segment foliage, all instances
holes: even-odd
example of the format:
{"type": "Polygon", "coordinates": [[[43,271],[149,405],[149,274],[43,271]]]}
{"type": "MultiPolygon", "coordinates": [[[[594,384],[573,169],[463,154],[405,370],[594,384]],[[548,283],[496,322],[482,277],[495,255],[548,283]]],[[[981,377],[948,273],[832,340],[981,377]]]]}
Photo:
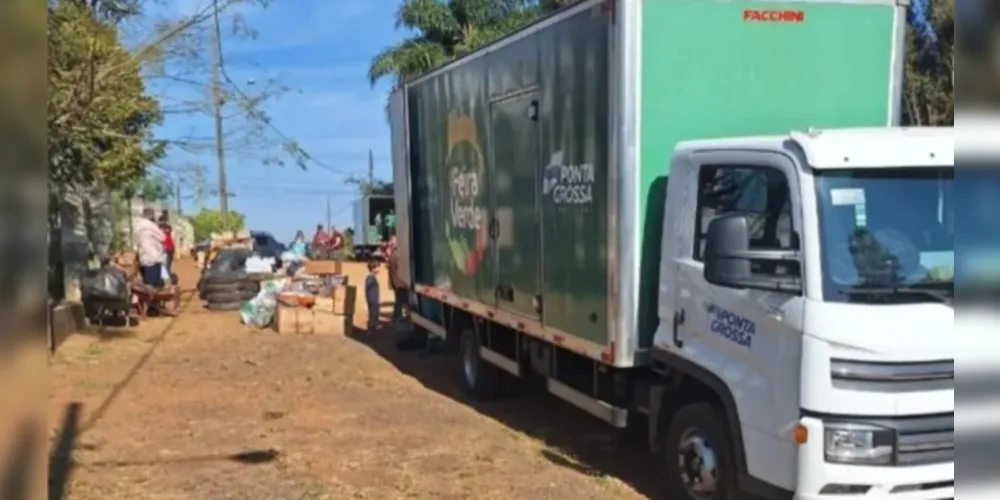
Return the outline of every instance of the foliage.
{"type": "Polygon", "coordinates": [[[474,51],[575,0],[403,0],[396,14],[396,27],[415,34],[394,45],[387,47],[373,58],[369,66],[368,75],[372,87],[384,77],[391,76],[394,80],[393,87],[398,87],[405,81],[451,60],[474,51]]]}
{"type": "Polygon", "coordinates": [[[954,0],[926,0],[926,30],[922,25],[922,20],[916,19],[912,9],[907,35],[904,87],[904,106],[906,123],[912,125],[954,126],[955,48],[954,0]]]}
{"type": "Polygon", "coordinates": [[[228,214],[228,224],[224,223],[221,211],[216,209],[203,209],[189,218],[193,228],[195,241],[202,241],[210,238],[213,232],[236,231],[245,229],[245,216],[237,211],[230,210],[228,214]]]}
{"type": "Polygon", "coordinates": [[[132,196],[146,202],[157,203],[162,203],[173,198],[175,191],[175,187],[172,181],[163,175],[148,172],[143,177],[136,182],[126,187],[123,191],[126,196],[132,196]]]}
{"type": "Polygon", "coordinates": [[[148,167],[165,155],[165,145],[153,141],[153,128],[163,120],[158,101],[146,93],[145,85],[132,56],[121,44],[115,26],[101,20],[88,4],[70,0],[57,0],[49,3],[48,33],[48,157],[50,181],[57,185],[88,185],[98,182],[113,186],[123,185],[137,181],[148,167]]]}
{"type": "Polygon", "coordinates": [[[363,180],[355,178],[352,178],[347,180],[349,183],[358,185],[360,194],[361,196],[378,195],[394,195],[394,184],[392,181],[374,180],[363,180]]]}
{"type": "MultiPolygon", "coordinates": [[[[217,2],[203,2],[201,7],[189,15],[156,19],[151,9],[138,9],[132,24],[152,33],[152,42],[142,43],[139,47],[150,47],[142,75],[158,90],[164,105],[164,114],[213,119],[217,101],[225,124],[222,134],[223,153],[260,161],[266,165],[283,165],[292,163],[304,169],[311,157],[296,141],[288,137],[274,125],[264,108],[265,104],[291,91],[276,78],[260,77],[231,77],[224,54],[220,56],[218,86],[212,76],[215,63],[211,50],[215,37],[223,39],[253,39],[257,34],[247,23],[240,11],[247,7],[267,8],[272,0],[217,0],[217,2]],[[215,17],[224,28],[216,31],[215,17]]],[[[166,144],[192,154],[216,154],[216,136],[200,132],[186,132],[181,134],[159,138],[166,144]]]]}

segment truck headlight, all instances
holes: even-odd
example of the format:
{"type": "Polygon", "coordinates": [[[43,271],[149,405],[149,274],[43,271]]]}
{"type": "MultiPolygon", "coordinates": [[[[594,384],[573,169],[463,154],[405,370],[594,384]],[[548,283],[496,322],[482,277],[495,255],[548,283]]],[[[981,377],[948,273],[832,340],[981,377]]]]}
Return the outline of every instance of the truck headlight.
{"type": "Polygon", "coordinates": [[[893,430],[881,427],[865,424],[843,423],[825,423],[824,428],[824,449],[825,461],[833,463],[861,465],[889,465],[892,461],[894,453],[895,434],[893,430]]]}

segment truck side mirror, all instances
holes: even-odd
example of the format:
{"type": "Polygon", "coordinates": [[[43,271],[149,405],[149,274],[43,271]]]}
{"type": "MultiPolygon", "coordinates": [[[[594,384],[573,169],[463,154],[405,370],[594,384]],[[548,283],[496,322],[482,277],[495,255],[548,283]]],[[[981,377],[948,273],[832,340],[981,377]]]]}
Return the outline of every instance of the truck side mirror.
{"type": "Polygon", "coordinates": [[[747,217],[739,214],[727,214],[716,218],[710,222],[707,232],[704,250],[704,277],[708,283],[722,287],[742,289],[753,289],[791,293],[801,293],[801,281],[798,275],[800,253],[796,250],[750,250],[750,223],[747,217]],[[788,268],[795,270],[795,274],[779,275],[758,274],[754,272],[754,263],[761,264],[767,262],[775,264],[786,263],[788,268]]]}
{"type": "Polygon", "coordinates": [[[749,281],[752,275],[750,261],[735,256],[745,254],[749,249],[750,238],[749,233],[749,222],[745,216],[734,214],[728,214],[716,218],[711,221],[707,231],[704,252],[704,276],[707,282],[720,286],[744,288],[735,284],[749,281]]]}

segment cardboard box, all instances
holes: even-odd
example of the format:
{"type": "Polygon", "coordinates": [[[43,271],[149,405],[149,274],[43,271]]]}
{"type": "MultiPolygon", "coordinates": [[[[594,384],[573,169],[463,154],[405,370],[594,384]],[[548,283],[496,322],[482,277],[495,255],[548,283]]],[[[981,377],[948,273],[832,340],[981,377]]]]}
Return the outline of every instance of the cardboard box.
{"type": "Polygon", "coordinates": [[[279,304],[276,310],[274,324],[275,329],[278,333],[287,334],[299,333],[300,334],[310,334],[314,333],[314,313],[312,309],[301,307],[295,307],[279,304]]]}
{"type": "Polygon", "coordinates": [[[332,297],[317,297],[315,302],[314,309],[319,312],[327,312],[340,315],[352,315],[355,310],[357,287],[353,285],[346,285],[333,288],[332,293],[332,297]]]}
{"type": "Polygon", "coordinates": [[[318,276],[337,274],[342,274],[342,262],[338,260],[307,260],[304,265],[304,269],[305,273],[318,276]]]}
{"type": "Polygon", "coordinates": [[[353,316],[335,314],[330,312],[314,311],[314,316],[313,333],[323,335],[348,335],[352,332],[353,324],[353,316]]]}

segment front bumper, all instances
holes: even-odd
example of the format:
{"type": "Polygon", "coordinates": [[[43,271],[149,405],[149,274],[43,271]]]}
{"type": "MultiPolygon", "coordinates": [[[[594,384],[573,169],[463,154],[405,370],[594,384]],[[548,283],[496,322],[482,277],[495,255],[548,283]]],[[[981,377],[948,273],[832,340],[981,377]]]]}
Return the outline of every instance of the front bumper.
{"type": "Polygon", "coordinates": [[[822,420],[806,417],[799,421],[808,431],[809,441],[799,447],[798,464],[798,484],[795,500],[840,500],[877,498],[887,500],[952,500],[954,496],[954,462],[908,466],[859,466],[827,463],[824,458],[823,440],[824,430],[822,420]],[[857,485],[857,493],[820,494],[824,487],[831,485],[857,485]]]}

